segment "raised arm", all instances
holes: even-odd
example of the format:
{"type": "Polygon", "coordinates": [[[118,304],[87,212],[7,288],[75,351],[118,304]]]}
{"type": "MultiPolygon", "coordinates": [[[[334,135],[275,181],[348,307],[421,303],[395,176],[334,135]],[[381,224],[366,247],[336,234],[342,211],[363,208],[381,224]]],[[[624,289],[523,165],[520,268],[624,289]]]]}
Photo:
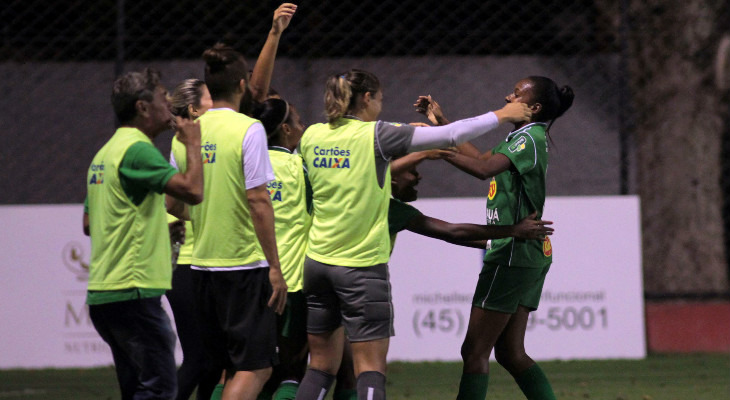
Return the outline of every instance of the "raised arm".
{"type": "Polygon", "coordinates": [[[280,39],[283,32],[288,26],[298,6],[291,3],[284,3],[275,10],[273,18],[272,26],[252,72],[249,85],[252,92],[253,98],[256,102],[261,102],[265,101],[268,93],[273,73],[274,65],[280,39]]]}

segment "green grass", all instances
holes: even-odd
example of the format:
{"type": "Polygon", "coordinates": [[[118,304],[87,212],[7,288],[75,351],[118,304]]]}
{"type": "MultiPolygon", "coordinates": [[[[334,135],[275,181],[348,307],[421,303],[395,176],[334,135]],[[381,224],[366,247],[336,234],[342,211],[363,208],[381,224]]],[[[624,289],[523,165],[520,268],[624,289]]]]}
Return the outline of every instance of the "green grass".
{"type": "MultiPolygon", "coordinates": [[[[644,360],[633,360],[541,362],[541,366],[551,381],[558,399],[647,400],[715,400],[730,399],[730,354],[698,354],[694,355],[653,355],[644,360]]],[[[109,367],[90,369],[0,370],[0,399],[35,399],[78,400],[119,399],[119,394],[113,369],[109,367]]],[[[407,363],[397,362],[389,365],[387,392],[389,399],[445,400],[455,398],[460,374],[460,363],[407,363]]],[[[524,398],[511,377],[498,364],[493,364],[490,378],[488,399],[520,399],[524,398]]]]}

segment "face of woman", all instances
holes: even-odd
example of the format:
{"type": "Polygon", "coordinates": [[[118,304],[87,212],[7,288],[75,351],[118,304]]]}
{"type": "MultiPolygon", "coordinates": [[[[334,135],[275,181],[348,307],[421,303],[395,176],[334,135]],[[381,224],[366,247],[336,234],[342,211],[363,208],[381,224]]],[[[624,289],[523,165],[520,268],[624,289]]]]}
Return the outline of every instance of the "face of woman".
{"type": "Polygon", "coordinates": [[[290,106],[290,119],[291,123],[284,124],[284,128],[286,129],[288,146],[292,150],[297,147],[304,133],[305,127],[297,110],[292,106],[290,106]]]}
{"type": "Polygon", "coordinates": [[[382,110],[383,94],[382,90],[378,90],[376,93],[369,92],[365,95],[369,95],[369,101],[366,102],[365,114],[365,118],[362,119],[367,122],[376,121],[378,117],[382,110]]]}
{"type": "Polygon", "coordinates": [[[512,93],[508,94],[505,98],[506,102],[512,103],[518,102],[527,104],[531,106],[534,102],[532,94],[532,83],[528,80],[524,79],[517,82],[512,93]]]}
{"type": "Polygon", "coordinates": [[[197,108],[198,116],[202,115],[208,110],[213,107],[213,102],[209,91],[206,85],[202,85],[201,88],[202,93],[200,103],[200,107],[197,108]]]}

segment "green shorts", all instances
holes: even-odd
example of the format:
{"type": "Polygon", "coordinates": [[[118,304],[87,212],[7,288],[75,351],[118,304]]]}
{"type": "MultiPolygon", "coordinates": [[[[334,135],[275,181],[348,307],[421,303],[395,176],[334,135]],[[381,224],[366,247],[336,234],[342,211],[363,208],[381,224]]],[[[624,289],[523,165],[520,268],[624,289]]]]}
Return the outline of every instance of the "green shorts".
{"type": "Polygon", "coordinates": [[[539,268],[508,267],[504,265],[485,263],[480,273],[472,305],[479,308],[512,314],[516,312],[519,305],[525,306],[532,311],[536,310],[538,307],[545,278],[550,266],[539,268]]]}
{"type": "Polygon", "coordinates": [[[307,308],[306,298],[301,290],[287,293],[287,303],[284,312],[277,319],[277,323],[280,335],[284,337],[294,339],[303,337],[306,338],[307,308]]]}

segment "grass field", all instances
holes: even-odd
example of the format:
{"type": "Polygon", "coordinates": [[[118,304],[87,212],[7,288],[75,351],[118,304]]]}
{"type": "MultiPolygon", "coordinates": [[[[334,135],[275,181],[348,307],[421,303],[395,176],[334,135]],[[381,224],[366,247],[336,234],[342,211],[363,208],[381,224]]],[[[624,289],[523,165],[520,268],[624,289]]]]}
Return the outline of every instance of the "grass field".
{"type": "MultiPolygon", "coordinates": [[[[730,399],[730,354],[698,354],[694,355],[655,355],[643,360],[579,361],[566,361],[540,362],[541,366],[551,380],[558,399],[653,400],[719,400],[730,399]]],[[[80,400],[119,399],[119,394],[112,367],[91,369],[0,370],[0,399],[29,399],[80,400]]],[[[387,393],[390,400],[405,399],[434,400],[455,399],[460,373],[460,363],[404,363],[398,362],[389,364],[387,393]]],[[[524,398],[509,375],[497,365],[493,364],[490,378],[488,399],[520,399],[524,398]]]]}

